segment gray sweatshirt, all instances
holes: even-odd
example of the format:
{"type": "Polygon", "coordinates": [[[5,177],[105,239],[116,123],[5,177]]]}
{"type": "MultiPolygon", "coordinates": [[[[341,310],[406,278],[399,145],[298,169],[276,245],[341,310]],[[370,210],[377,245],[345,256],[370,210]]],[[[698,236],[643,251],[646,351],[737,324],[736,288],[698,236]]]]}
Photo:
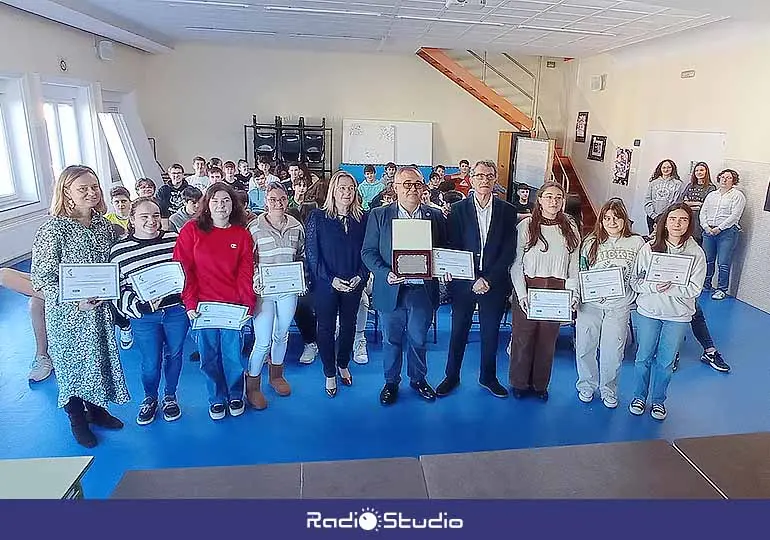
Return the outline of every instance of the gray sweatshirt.
{"type": "Polygon", "coordinates": [[[683,185],[682,181],[673,177],[666,178],[662,177],[658,177],[650,182],[646,193],[644,207],[646,215],[654,220],[671,205],[675,203],[682,189],[683,185]]]}

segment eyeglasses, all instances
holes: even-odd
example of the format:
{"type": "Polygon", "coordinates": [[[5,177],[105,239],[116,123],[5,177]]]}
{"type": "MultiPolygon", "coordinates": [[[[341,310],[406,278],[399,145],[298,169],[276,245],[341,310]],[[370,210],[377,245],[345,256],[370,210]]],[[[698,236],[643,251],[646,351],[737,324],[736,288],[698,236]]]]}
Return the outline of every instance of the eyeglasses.
{"type": "Polygon", "coordinates": [[[395,186],[402,186],[405,190],[409,191],[410,190],[414,190],[418,191],[424,187],[424,183],[420,182],[406,182],[402,183],[394,183],[395,186]]]}
{"type": "Polygon", "coordinates": [[[473,175],[473,178],[480,180],[484,179],[491,180],[495,180],[497,176],[495,173],[486,173],[488,174],[481,173],[477,173],[473,175]]]}
{"type": "Polygon", "coordinates": [[[266,199],[268,203],[273,204],[277,204],[283,202],[288,202],[288,197],[274,198],[271,197],[266,199]]]}

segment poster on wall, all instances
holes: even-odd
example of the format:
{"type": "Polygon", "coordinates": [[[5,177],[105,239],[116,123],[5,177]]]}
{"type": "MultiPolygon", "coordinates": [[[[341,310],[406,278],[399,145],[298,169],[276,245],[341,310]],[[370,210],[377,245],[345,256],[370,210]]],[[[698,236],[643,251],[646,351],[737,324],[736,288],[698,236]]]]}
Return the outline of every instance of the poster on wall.
{"type": "Polygon", "coordinates": [[[586,140],[586,135],[587,129],[589,112],[578,112],[576,124],[576,134],[575,141],[577,142],[584,143],[586,140]]]}
{"type": "Polygon", "coordinates": [[[613,183],[623,185],[628,185],[629,176],[631,165],[632,149],[617,148],[614,166],[614,172],[613,183]]]}
{"type": "Polygon", "coordinates": [[[606,148],[606,143],[607,137],[605,136],[592,135],[587,157],[587,159],[597,161],[604,161],[604,157],[606,148]]]}

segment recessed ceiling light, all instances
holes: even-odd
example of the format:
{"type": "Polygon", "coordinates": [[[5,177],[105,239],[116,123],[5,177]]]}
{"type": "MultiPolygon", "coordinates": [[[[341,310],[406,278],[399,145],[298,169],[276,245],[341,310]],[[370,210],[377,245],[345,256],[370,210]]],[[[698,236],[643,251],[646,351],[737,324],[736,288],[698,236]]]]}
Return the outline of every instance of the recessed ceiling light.
{"type": "Polygon", "coordinates": [[[341,10],[310,8],[283,6],[264,6],[264,11],[293,12],[297,12],[319,14],[347,15],[358,16],[382,16],[382,13],[378,12],[361,11],[341,10]]]}
{"type": "Polygon", "coordinates": [[[396,18],[401,19],[426,21],[473,25],[481,25],[501,27],[506,25],[503,23],[484,21],[471,21],[467,20],[451,19],[432,17],[426,17],[402,15],[397,15],[396,18]]]}
{"type": "Polygon", "coordinates": [[[290,34],[289,37],[299,38],[314,39],[331,39],[354,40],[380,41],[380,38],[366,37],[347,36],[333,35],[326,35],[304,34],[296,34],[290,34]]]}
{"type": "Polygon", "coordinates": [[[221,28],[209,27],[188,26],[185,30],[197,31],[210,32],[233,33],[237,33],[257,35],[276,35],[276,32],[254,30],[242,29],[221,28]]]}
{"type": "Polygon", "coordinates": [[[605,32],[574,29],[569,28],[547,27],[520,24],[521,25],[517,25],[517,29],[535,30],[548,32],[565,33],[594,36],[600,36],[615,37],[616,34],[605,32]]]}

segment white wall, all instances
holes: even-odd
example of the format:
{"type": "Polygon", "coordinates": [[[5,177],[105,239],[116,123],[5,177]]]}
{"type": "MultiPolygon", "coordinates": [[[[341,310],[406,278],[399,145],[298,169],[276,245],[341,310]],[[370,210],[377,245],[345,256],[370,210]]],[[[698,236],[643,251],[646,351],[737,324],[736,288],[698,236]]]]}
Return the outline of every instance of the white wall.
{"type": "Polygon", "coordinates": [[[433,154],[435,163],[455,164],[461,159],[496,158],[498,131],[510,129],[510,125],[415,55],[359,54],[261,49],[195,44],[179,46],[173,53],[148,58],[143,88],[139,91],[140,109],[148,135],[157,139],[159,158],[166,165],[178,161],[189,169],[194,155],[240,158],[244,154],[243,125],[251,122],[251,114],[257,114],[259,121],[271,123],[276,115],[293,118],[319,119],[324,116],[334,129],[334,162],[338,164],[341,154],[341,124],[343,118],[434,122],[433,154]]]}
{"type": "MultiPolygon", "coordinates": [[[[762,68],[766,63],[766,52],[770,47],[770,33],[767,28],[730,24],[716,26],[626,50],[576,61],[570,74],[569,109],[566,128],[572,141],[569,152],[591,200],[598,208],[609,196],[621,196],[632,206],[637,205],[634,195],[634,184],[650,177],[651,170],[637,170],[640,154],[644,152],[644,135],[654,130],[726,133],[725,164],[734,166],[744,177],[740,187],[747,194],[748,206],[741,223],[744,230],[733,269],[733,288],[739,298],[770,313],[770,282],[763,276],[770,250],[770,214],[762,209],[770,172],[770,156],[765,119],[770,118],[770,72],[762,68]],[[634,148],[632,176],[627,187],[612,184],[612,168],[617,146],[632,148],[633,139],[642,139],[642,148],[634,148]],[[587,160],[586,155],[591,133],[608,137],[605,161],[601,163],[587,160]],[[590,111],[586,144],[574,143],[574,128],[577,111],[590,111]],[[607,89],[601,92],[590,91],[590,75],[607,74],[607,89]],[[695,78],[681,79],[681,71],[696,70],[695,78]]],[[[686,175],[690,163],[679,163],[686,175]]]]}
{"type": "MultiPolygon", "coordinates": [[[[0,32],[4,44],[0,49],[0,72],[14,74],[37,74],[44,77],[70,78],[81,82],[98,83],[105,89],[129,91],[142,79],[144,54],[128,47],[115,45],[115,61],[103,62],[96,57],[93,36],[28,14],[0,4],[0,32]],[[67,59],[69,69],[65,74],[59,70],[59,57],[67,59]]],[[[30,252],[32,240],[37,229],[47,217],[44,210],[15,220],[4,220],[0,213],[0,263],[22,256],[30,252]]],[[[32,135],[43,136],[45,132],[41,109],[34,106],[30,108],[32,135]]]]}

